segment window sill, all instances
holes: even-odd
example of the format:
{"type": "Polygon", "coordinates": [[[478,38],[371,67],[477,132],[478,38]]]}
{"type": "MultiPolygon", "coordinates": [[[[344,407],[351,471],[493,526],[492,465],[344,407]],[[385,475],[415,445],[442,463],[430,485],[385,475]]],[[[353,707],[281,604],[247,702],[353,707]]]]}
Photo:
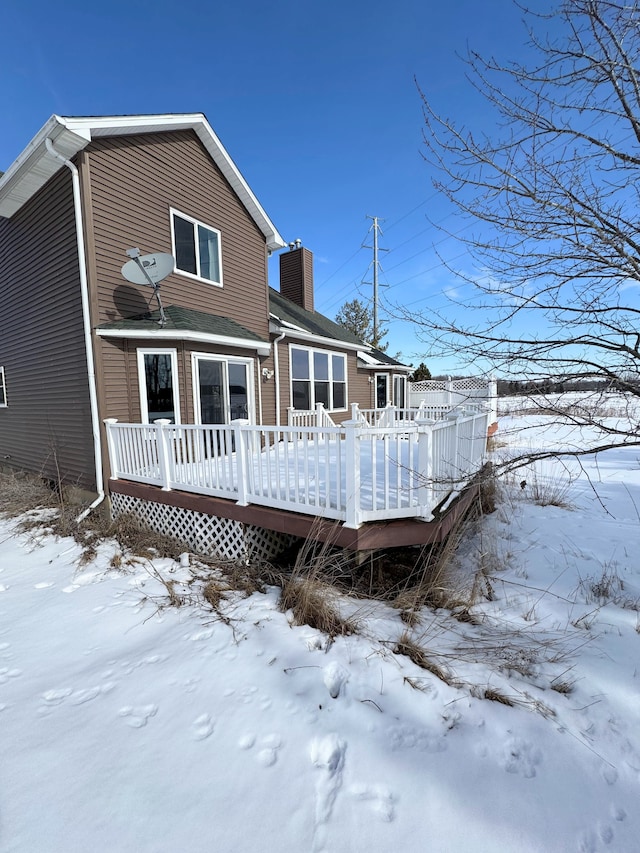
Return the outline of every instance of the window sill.
{"type": "Polygon", "coordinates": [[[217,282],[209,279],[203,278],[199,276],[186,271],[181,270],[176,268],[174,271],[177,275],[187,278],[191,280],[211,286],[221,288],[223,287],[223,281],[217,282]]]}

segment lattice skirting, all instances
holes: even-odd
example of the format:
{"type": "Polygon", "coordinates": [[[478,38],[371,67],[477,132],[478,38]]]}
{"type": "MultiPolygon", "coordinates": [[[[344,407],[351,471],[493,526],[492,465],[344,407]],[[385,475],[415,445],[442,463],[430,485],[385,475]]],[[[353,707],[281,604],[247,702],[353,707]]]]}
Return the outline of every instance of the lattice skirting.
{"type": "Polygon", "coordinates": [[[293,543],[294,537],[233,520],[220,518],[196,511],[146,500],[118,493],[111,493],[111,511],[114,518],[127,514],[134,516],[151,529],[182,541],[195,553],[227,560],[271,560],[293,543]]]}

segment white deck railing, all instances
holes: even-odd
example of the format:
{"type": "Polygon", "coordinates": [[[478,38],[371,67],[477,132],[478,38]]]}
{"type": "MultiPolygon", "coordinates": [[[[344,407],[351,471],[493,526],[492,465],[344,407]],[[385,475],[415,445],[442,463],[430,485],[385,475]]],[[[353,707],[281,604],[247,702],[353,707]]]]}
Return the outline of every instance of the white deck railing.
{"type": "Polygon", "coordinates": [[[328,412],[324,407],[323,403],[317,403],[315,409],[305,410],[298,410],[292,407],[287,410],[288,414],[288,425],[301,428],[312,427],[335,427],[335,423],[328,412]]]}
{"type": "Polygon", "coordinates": [[[489,412],[458,412],[437,421],[421,416],[400,425],[371,425],[363,418],[354,419],[337,426],[258,426],[240,420],[228,425],[174,425],[162,420],[153,425],[123,424],[109,418],[106,423],[112,477],[157,485],[166,490],[175,489],[233,499],[242,505],[256,504],[340,520],[350,527],[357,527],[364,522],[409,517],[431,520],[435,508],[451,493],[461,489],[484,463],[489,412]]]}
{"type": "Polygon", "coordinates": [[[408,400],[411,407],[417,408],[423,405],[427,407],[443,407],[449,410],[456,407],[483,403],[487,405],[491,414],[490,424],[497,420],[497,381],[492,377],[479,376],[461,379],[431,380],[425,380],[408,383],[408,400]]]}

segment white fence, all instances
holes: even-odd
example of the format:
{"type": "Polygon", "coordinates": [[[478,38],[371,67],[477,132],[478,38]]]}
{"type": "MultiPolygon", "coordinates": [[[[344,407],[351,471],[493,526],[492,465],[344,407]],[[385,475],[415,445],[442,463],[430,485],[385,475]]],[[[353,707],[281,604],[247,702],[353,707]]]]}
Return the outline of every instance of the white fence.
{"type": "Polygon", "coordinates": [[[418,408],[424,404],[427,408],[440,407],[449,410],[456,407],[477,404],[483,402],[488,406],[490,413],[490,424],[497,421],[497,383],[495,379],[490,377],[472,377],[464,379],[428,380],[408,383],[408,403],[413,408],[418,408]]]}
{"type": "Polygon", "coordinates": [[[111,418],[106,423],[112,477],[157,485],[166,490],[176,489],[232,499],[243,505],[256,504],[340,520],[354,529],[366,521],[413,517],[431,521],[434,509],[449,495],[463,487],[484,463],[488,422],[488,411],[465,413],[459,410],[438,421],[422,417],[400,425],[370,425],[362,418],[348,421],[340,426],[295,426],[283,427],[254,425],[238,420],[229,425],[174,425],[162,420],[153,425],[122,424],[111,418]]]}

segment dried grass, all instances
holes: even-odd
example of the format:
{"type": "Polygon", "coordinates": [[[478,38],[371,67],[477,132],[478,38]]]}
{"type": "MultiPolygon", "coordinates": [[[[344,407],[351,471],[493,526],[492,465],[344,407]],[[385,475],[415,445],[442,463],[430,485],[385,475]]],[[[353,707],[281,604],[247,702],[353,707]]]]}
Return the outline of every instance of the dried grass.
{"type": "Polygon", "coordinates": [[[52,489],[49,481],[21,472],[0,472],[0,513],[13,517],[35,509],[56,507],[60,506],[60,498],[58,493],[52,489]]]}
{"type": "Polygon", "coordinates": [[[484,698],[491,701],[497,702],[510,707],[514,707],[514,702],[508,697],[504,694],[497,690],[493,688],[486,688],[484,691],[484,698]]]}
{"type": "Polygon", "coordinates": [[[406,656],[417,666],[429,672],[450,686],[456,686],[456,682],[448,672],[428,657],[426,651],[419,645],[414,640],[406,630],[398,640],[393,649],[394,653],[406,656]]]}
{"type": "Polygon", "coordinates": [[[330,536],[327,542],[319,543],[309,538],[305,541],[299,551],[291,573],[281,577],[281,588],[280,607],[284,612],[291,611],[294,625],[308,625],[326,634],[332,639],[337,636],[353,634],[357,631],[357,622],[342,615],[340,608],[340,595],[332,579],[341,575],[350,561],[345,552],[337,553],[330,536]]]}

